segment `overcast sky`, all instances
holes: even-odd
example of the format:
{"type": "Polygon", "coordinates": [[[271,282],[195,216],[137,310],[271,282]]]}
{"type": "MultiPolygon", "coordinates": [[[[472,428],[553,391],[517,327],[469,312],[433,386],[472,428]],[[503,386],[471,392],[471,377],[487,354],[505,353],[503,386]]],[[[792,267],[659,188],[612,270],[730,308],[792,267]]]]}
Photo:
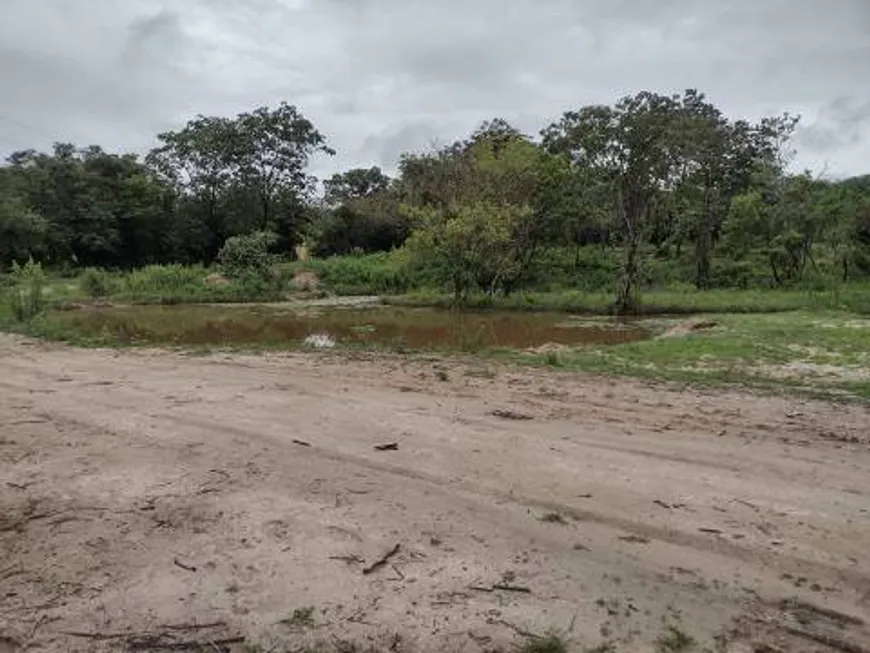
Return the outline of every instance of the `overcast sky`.
{"type": "Polygon", "coordinates": [[[697,86],[731,115],[752,118],[788,111],[803,115],[797,164],[833,176],[870,172],[870,0],[0,0],[0,154],[27,147],[47,148],[54,139],[143,151],[152,145],[157,132],[178,127],[195,114],[225,115],[284,100],[295,105],[325,133],[339,156],[313,164],[320,175],[354,166],[380,165],[392,171],[401,152],[421,150],[465,136],[484,119],[501,116],[534,135],[565,110],[591,103],[610,103],[622,95],[646,89],[671,93],[697,86]]]}

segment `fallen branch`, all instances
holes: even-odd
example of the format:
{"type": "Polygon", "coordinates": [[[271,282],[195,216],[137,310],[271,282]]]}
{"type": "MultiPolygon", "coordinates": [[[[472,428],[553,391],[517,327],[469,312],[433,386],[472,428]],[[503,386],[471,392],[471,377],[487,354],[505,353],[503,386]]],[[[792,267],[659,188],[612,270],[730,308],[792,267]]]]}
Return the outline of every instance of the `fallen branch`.
{"type": "Polygon", "coordinates": [[[0,580],[7,580],[7,579],[24,573],[24,569],[22,568],[20,564],[16,564],[9,567],[0,571],[0,580]]]}
{"type": "Polygon", "coordinates": [[[496,620],[490,623],[500,624],[506,626],[511,629],[518,634],[524,637],[532,639],[538,639],[540,635],[537,635],[531,632],[521,628],[505,620],[496,620]]]}
{"type": "Polygon", "coordinates": [[[504,419],[520,421],[526,421],[534,419],[529,415],[509,410],[497,409],[490,412],[492,416],[504,419]]]}
{"type": "Polygon", "coordinates": [[[399,449],[398,443],[388,443],[374,446],[374,449],[378,451],[395,451],[399,449]]]}
{"type": "Polygon", "coordinates": [[[383,566],[387,564],[390,559],[397,554],[400,549],[400,544],[398,543],[392,548],[386,554],[361,571],[365,575],[369,575],[383,566]]]}
{"type": "Polygon", "coordinates": [[[297,439],[293,439],[292,442],[297,445],[305,447],[312,447],[311,443],[301,440],[297,439]]]}
{"type": "Polygon", "coordinates": [[[531,589],[527,587],[522,586],[518,586],[506,584],[494,584],[492,589],[496,590],[513,592],[524,593],[531,593],[531,589]]]}
{"type": "Polygon", "coordinates": [[[628,543],[641,544],[650,544],[650,539],[646,537],[634,535],[628,535],[626,536],[622,536],[617,539],[628,543]]]}
{"type": "Polygon", "coordinates": [[[490,593],[496,591],[503,591],[523,593],[531,593],[531,589],[527,587],[499,583],[488,586],[475,585],[469,586],[471,590],[490,593]]]}
{"type": "Polygon", "coordinates": [[[364,563],[364,560],[358,556],[354,555],[347,555],[345,556],[330,556],[329,559],[332,560],[336,560],[345,562],[349,564],[355,563],[360,564],[364,563]]]}
{"type": "Polygon", "coordinates": [[[146,636],[139,640],[133,639],[126,641],[127,646],[131,651],[160,650],[183,650],[200,651],[209,646],[218,648],[235,644],[242,643],[246,640],[244,636],[238,636],[205,641],[196,640],[184,641],[167,641],[159,636],[146,636]]]}
{"type": "Polygon", "coordinates": [[[175,566],[177,566],[182,569],[189,572],[196,572],[197,568],[193,566],[187,565],[179,561],[176,557],[173,562],[175,566]]]}
{"type": "Polygon", "coordinates": [[[160,627],[171,630],[195,630],[217,628],[226,626],[226,622],[220,621],[216,622],[199,624],[168,624],[160,627]]]}
{"type": "Polygon", "coordinates": [[[101,641],[106,640],[121,639],[131,637],[136,637],[137,633],[103,633],[79,631],[60,631],[61,634],[73,637],[97,640],[101,641]]]}

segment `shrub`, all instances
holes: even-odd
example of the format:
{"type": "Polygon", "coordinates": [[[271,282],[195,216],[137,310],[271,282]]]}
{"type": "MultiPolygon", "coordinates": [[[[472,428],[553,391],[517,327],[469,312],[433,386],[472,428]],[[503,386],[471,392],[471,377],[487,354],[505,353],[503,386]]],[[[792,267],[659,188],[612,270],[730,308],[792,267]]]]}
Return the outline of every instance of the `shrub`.
{"type": "Polygon", "coordinates": [[[87,268],[82,274],[79,281],[80,287],[89,297],[96,298],[105,297],[117,290],[117,284],[110,274],[104,270],[96,268],[87,268]]]}
{"type": "Polygon", "coordinates": [[[259,231],[248,234],[236,236],[227,239],[218,254],[218,260],[226,275],[232,278],[239,278],[254,274],[258,275],[264,278],[268,276],[275,258],[268,252],[270,248],[278,239],[274,233],[263,231],[259,231]]]}
{"type": "Polygon", "coordinates": [[[12,275],[14,282],[10,297],[12,313],[16,321],[26,323],[30,322],[44,311],[45,305],[43,294],[45,282],[45,275],[41,265],[30,259],[25,265],[21,266],[13,262],[12,275]]]}

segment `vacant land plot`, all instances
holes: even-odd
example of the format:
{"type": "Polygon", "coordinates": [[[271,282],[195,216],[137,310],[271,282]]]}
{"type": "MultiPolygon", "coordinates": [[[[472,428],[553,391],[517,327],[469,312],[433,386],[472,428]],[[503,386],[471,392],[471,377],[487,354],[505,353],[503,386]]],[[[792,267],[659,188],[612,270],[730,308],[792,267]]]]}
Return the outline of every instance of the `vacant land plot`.
{"type": "Polygon", "coordinates": [[[187,356],[155,350],[80,350],[0,335],[0,651],[294,651],[298,650],[495,651],[530,645],[621,651],[868,651],[870,643],[870,415],[868,408],[725,392],[680,390],[636,382],[456,360],[329,354],[187,356]]]}

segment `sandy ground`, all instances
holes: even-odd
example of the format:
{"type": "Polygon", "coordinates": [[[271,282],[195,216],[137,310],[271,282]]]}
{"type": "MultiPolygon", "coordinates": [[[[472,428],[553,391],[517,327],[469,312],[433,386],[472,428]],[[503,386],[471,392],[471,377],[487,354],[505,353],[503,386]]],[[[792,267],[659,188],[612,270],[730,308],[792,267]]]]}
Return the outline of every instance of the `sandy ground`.
{"type": "Polygon", "coordinates": [[[557,631],[574,651],[612,642],[617,652],[652,651],[669,625],[696,638],[698,652],[870,651],[870,411],[863,407],[663,387],[589,377],[456,361],[320,354],[188,356],[170,352],[79,350],[0,336],[0,651],[295,651],[318,642],[326,650],[505,652],[536,634],[557,631]]]}

